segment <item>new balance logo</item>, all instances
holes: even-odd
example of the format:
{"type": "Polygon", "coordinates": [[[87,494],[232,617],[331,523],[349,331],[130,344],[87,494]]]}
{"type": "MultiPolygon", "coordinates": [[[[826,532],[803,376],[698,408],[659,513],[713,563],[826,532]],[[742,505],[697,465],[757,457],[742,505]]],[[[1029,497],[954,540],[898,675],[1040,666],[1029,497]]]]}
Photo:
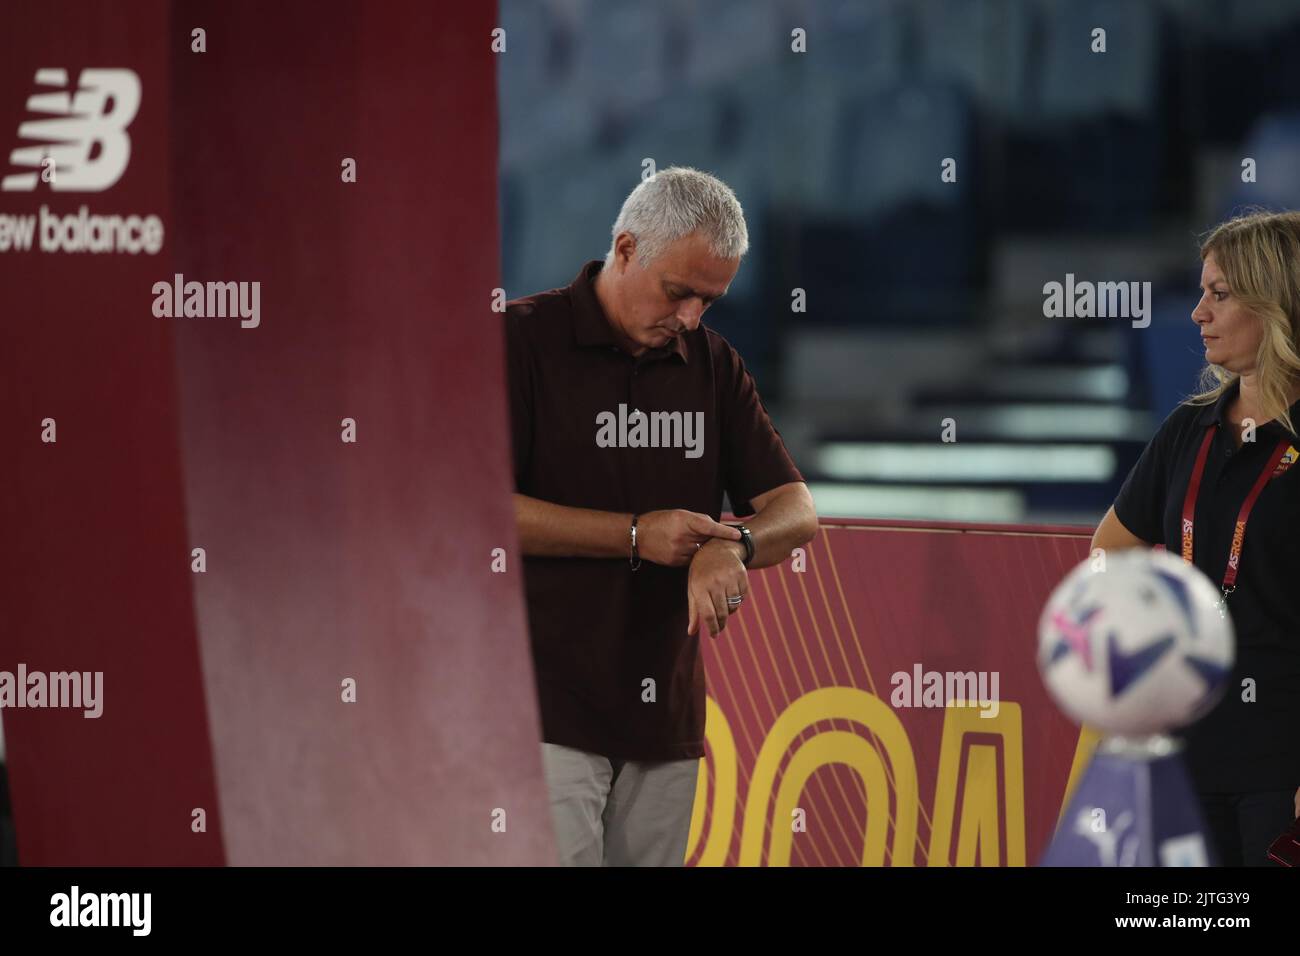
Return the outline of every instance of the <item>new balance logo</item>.
{"type": "Polygon", "coordinates": [[[55,68],[37,69],[35,79],[38,89],[26,102],[29,113],[46,115],[21,122],[17,133],[20,140],[34,141],[35,145],[20,145],[10,154],[10,165],[32,170],[5,176],[0,185],[2,191],[30,192],[35,190],[39,179],[45,181],[54,192],[89,192],[106,190],[119,180],[129,163],[130,140],[126,130],[135,117],[142,97],[139,76],[130,69],[82,69],[75,90],[69,90],[67,70],[55,68]],[[42,86],[59,91],[41,91],[42,86]]]}

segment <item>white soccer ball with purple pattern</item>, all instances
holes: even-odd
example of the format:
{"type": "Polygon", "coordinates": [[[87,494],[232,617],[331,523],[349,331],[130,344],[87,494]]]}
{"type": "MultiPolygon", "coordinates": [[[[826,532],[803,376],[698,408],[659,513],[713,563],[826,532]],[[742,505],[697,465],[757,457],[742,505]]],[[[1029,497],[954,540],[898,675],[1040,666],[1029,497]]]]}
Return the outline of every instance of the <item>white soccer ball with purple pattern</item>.
{"type": "Polygon", "coordinates": [[[1086,560],[1067,575],[1049,597],[1040,619],[1038,665],[1050,694],[1068,717],[1109,734],[1130,736],[1160,734],[1193,722],[1211,709],[1221,696],[1234,660],[1235,640],[1231,619],[1220,608],[1220,590],[1197,568],[1166,552],[1136,549],[1106,553],[1105,570],[1093,570],[1094,559],[1086,560]]]}

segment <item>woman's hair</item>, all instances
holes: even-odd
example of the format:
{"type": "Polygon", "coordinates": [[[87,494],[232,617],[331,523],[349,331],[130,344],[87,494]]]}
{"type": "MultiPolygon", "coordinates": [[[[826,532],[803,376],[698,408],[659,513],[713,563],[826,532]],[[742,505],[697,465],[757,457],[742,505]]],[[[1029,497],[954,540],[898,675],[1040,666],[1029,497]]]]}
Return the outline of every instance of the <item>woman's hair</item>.
{"type": "MultiPolygon", "coordinates": [[[[1212,253],[1234,296],[1263,323],[1263,334],[1255,362],[1262,420],[1275,419],[1293,434],[1297,432],[1289,414],[1289,391],[1300,378],[1300,212],[1250,211],[1217,226],[1203,238],[1200,248],[1202,261],[1212,253]]],[[[1211,404],[1239,379],[1239,375],[1209,363],[1201,372],[1198,388],[1203,389],[1186,400],[1188,404],[1211,404]]]]}
{"type": "MultiPolygon", "coordinates": [[[[636,186],[627,197],[611,230],[612,240],[625,230],[636,238],[638,262],[644,267],[665,251],[670,244],[699,229],[715,256],[726,259],[743,257],[748,247],[747,229],[741,205],[730,188],[715,177],[689,167],[669,167],[648,178],[636,186]]],[[[607,265],[613,261],[614,251],[612,246],[605,259],[607,265]]]]}

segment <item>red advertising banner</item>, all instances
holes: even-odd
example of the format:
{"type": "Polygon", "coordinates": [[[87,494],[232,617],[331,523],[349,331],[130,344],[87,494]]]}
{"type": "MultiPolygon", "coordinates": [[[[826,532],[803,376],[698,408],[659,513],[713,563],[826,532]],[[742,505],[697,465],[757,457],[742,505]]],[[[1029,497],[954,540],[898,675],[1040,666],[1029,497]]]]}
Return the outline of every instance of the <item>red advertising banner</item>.
{"type": "Polygon", "coordinates": [[[1078,528],[1014,528],[835,520],[785,564],[751,574],[749,599],[717,640],[704,643],[709,687],[706,770],[700,776],[687,856],[689,865],[917,866],[1034,864],[1049,841],[1068,791],[1096,740],[1070,723],[1049,700],[1035,665],[1038,615],[1062,575],[1087,556],[1090,533],[1078,528]]]}

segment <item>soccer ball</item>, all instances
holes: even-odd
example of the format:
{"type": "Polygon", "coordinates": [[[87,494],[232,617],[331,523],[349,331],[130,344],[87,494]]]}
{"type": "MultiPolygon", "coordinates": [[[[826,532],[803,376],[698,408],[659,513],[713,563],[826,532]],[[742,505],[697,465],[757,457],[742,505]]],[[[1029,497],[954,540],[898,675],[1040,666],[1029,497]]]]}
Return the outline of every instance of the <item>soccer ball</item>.
{"type": "Polygon", "coordinates": [[[1231,619],[1219,610],[1220,592],[1202,572],[1179,558],[1158,550],[1134,549],[1105,554],[1105,570],[1094,570],[1091,558],[1069,572],[1049,597],[1040,619],[1038,666],[1051,696],[1070,718],[1110,734],[1130,736],[1158,734],[1191,723],[1209,711],[1220,698],[1234,660],[1235,640],[1231,619]]]}

